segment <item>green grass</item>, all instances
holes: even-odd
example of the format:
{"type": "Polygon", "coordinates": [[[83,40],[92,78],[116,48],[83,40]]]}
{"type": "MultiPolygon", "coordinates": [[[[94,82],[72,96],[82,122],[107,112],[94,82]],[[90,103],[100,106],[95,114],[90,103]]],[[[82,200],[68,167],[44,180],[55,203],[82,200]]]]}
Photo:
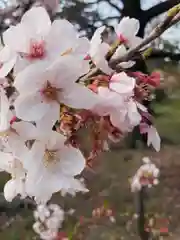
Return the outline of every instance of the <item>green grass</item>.
{"type": "Polygon", "coordinates": [[[161,137],[167,139],[168,139],[174,143],[175,144],[180,144],[180,99],[172,99],[163,103],[155,105],[155,112],[159,115],[156,119],[156,125],[161,137]]]}

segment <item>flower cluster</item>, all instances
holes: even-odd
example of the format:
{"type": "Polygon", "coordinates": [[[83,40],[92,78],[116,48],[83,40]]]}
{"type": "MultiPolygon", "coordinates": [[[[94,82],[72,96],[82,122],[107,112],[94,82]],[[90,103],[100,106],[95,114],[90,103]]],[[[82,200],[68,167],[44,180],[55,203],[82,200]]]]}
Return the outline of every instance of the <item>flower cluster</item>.
{"type": "Polygon", "coordinates": [[[143,160],[143,165],[138,169],[136,173],[132,179],[131,184],[131,188],[132,192],[140,191],[142,188],[143,187],[147,187],[151,188],[153,185],[157,185],[159,183],[158,179],[159,175],[159,170],[156,166],[156,165],[152,163],[148,157],[145,157],[141,160],[143,160]]]}
{"type": "Polygon", "coordinates": [[[72,24],[66,20],[62,19],[51,21],[44,7],[34,7],[23,15],[20,23],[11,27],[3,33],[4,46],[0,53],[0,137],[1,153],[0,170],[8,172],[12,178],[6,184],[4,188],[5,198],[10,201],[19,194],[22,198],[31,197],[38,203],[45,204],[55,192],[67,193],[86,192],[87,190],[83,183],[78,178],[86,166],[92,166],[92,162],[101,151],[109,150],[108,141],[118,141],[127,133],[132,131],[135,126],[144,126],[144,132],[148,133],[148,145],[152,144],[158,152],[160,148],[160,138],[152,122],[151,116],[146,107],[142,105],[143,101],[151,96],[150,87],[155,80],[144,78],[139,74],[132,74],[129,69],[135,64],[135,60],[119,63],[117,72],[108,65],[108,61],[126,53],[128,49],[134,47],[142,41],[137,35],[139,23],[136,19],[124,18],[117,26],[114,33],[108,33],[105,27],[98,28],[90,41],[85,37],[80,37],[72,24]],[[88,156],[82,153],[78,132],[82,129],[89,129],[92,142],[92,148],[88,156]],[[94,68],[98,68],[98,74],[88,77],[90,71],[94,68]]]}
{"type": "Polygon", "coordinates": [[[64,213],[63,211],[58,205],[54,204],[50,204],[48,205],[38,205],[36,211],[34,211],[34,217],[36,222],[34,223],[33,228],[35,232],[39,235],[41,239],[46,240],[50,240],[55,239],[58,234],[59,228],[61,227],[62,223],[64,220],[64,213]]]}

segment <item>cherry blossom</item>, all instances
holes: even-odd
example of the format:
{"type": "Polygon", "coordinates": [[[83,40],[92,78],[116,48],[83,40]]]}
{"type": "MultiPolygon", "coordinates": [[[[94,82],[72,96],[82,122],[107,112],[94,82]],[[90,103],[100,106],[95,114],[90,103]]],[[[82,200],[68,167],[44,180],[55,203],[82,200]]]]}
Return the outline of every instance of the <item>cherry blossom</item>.
{"type": "Polygon", "coordinates": [[[104,42],[103,42],[102,38],[102,34],[105,29],[105,26],[101,26],[103,27],[98,28],[95,32],[91,40],[90,51],[89,49],[89,54],[92,60],[98,68],[102,70],[105,73],[111,75],[111,73],[114,71],[108,66],[108,62],[106,59],[106,55],[110,49],[110,45],[104,42]]]}
{"type": "Polygon", "coordinates": [[[35,197],[38,202],[45,202],[49,200],[52,194],[61,190],[62,189],[70,189],[71,187],[74,176],[79,175],[85,167],[85,160],[83,156],[79,150],[73,147],[64,145],[66,140],[64,136],[56,132],[52,132],[50,136],[42,142],[43,141],[36,141],[33,145],[31,149],[25,154],[26,158],[24,160],[23,164],[27,172],[27,190],[30,195],[35,197]]]}
{"type": "Polygon", "coordinates": [[[135,87],[135,79],[131,77],[130,77],[124,72],[120,72],[122,73],[115,74],[111,77],[109,87],[111,90],[123,95],[127,96],[131,96],[133,95],[133,91],[135,87]]]}
{"type": "MultiPolygon", "coordinates": [[[[92,60],[97,67],[105,73],[109,75],[111,75],[113,72],[114,71],[110,68],[107,60],[106,57],[108,53],[111,49],[111,47],[108,43],[104,42],[103,43],[102,35],[106,28],[105,27],[104,25],[96,30],[91,40],[91,42],[89,54],[92,60]]],[[[113,55],[111,59],[115,59],[116,58],[124,55],[127,51],[125,46],[124,45],[120,45],[117,49],[113,55]]],[[[123,62],[119,64],[118,63],[119,67],[124,68],[128,68],[132,67],[135,63],[134,61],[129,61],[127,62],[123,62]]]]}
{"type": "Polygon", "coordinates": [[[19,195],[23,198],[25,198],[27,195],[26,191],[25,182],[26,173],[20,160],[17,159],[13,157],[14,156],[10,153],[8,153],[0,152],[0,156],[1,160],[0,163],[0,167],[1,171],[4,171],[10,174],[12,178],[5,184],[4,189],[4,195],[6,200],[10,202],[18,195],[19,195]]]}
{"type": "Polygon", "coordinates": [[[81,66],[80,61],[76,60],[72,57],[66,56],[64,59],[57,62],[44,71],[43,65],[37,66],[36,72],[30,67],[22,72],[16,77],[14,85],[21,95],[19,96],[14,103],[17,116],[25,121],[38,121],[42,119],[44,115],[45,115],[55,122],[59,119],[60,105],[62,103],[70,107],[80,109],[91,109],[98,101],[97,95],[87,88],[81,84],[75,82],[82,74],[84,70],[81,66]],[[76,64],[73,62],[76,61],[76,64]],[[29,86],[27,89],[27,85],[29,86]]]}
{"type": "Polygon", "coordinates": [[[34,212],[34,217],[36,221],[33,226],[34,231],[39,235],[41,239],[48,240],[56,239],[54,238],[58,235],[58,231],[61,226],[63,221],[64,221],[64,211],[56,204],[50,204],[48,205],[38,205],[36,210],[34,212]]]}
{"type": "MultiPolygon", "coordinates": [[[[16,73],[22,70],[27,66],[34,63],[41,62],[50,62],[54,61],[59,58],[62,58],[67,55],[74,55],[78,58],[83,60],[87,53],[89,47],[89,43],[87,38],[79,38],[78,34],[72,24],[66,20],[55,20],[52,24],[48,14],[43,7],[33,7],[23,15],[20,23],[15,26],[11,26],[8,30],[3,33],[3,37],[5,46],[7,46],[14,52],[20,56],[16,64],[15,69],[16,73]]],[[[88,63],[86,68],[88,72],[88,63]]]]}
{"type": "Polygon", "coordinates": [[[159,181],[158,180],[159,174],[159,170],[156,166],[156,165],[152,163],[150,159],[147,157],[145,157],[142,159],[143,163],[137,171],[133,178],[132,179],[131,184],[131,188],[132,192],[139,191],[141,190],[141,188],[146,186],[148,187],[152,187],[153,185],[157,185],[159,181]]]}
{"type": "Polygon", "coordinates": [[[31,140],[35,138],[33,137],[38,134],[35,133],[36,128],[35,127],[32,123],[19,121],[19,123],[13,120],[17,118],[13,116],[13,115],[10,109],[10,105],[6,95],[3,89],[0,89],[0,137],[2,145],[3,145],[7,152],[12,152],[14,156],[20,158],[23,152],[23,148],[25,150],[26,148],[25,143],[27,140],[31,140]],[[21,149],[22,151],[19,150],[21,149]]]}
{"type": "Polygon", "coordinates": [[[141,123],[140,126],[141,133],[147,133],[147,144],[148,146],[152,145],[154,149],[158,152],[160,151],[161,147],[161,139],[158,132],[157,131],[155,127],[151,125],[150,127],[149,125],[145,123],[141,123]]]}
{"type": "Polygon", "coordinates": [[[134,18],[124,17],[120,22],[115,29],[116,33],[120,40],[121,41],[123,41],[129,48],[136,47],[142,40],[142,39],[136,36],[140,28],[140,24],[138,20],[134,18]]]}
{"type": "MultiPolygon", "coordinates": [[[[125,16],[115,28],[115,31],[117,35],[117,41],[119,41],[120,46],[118,46],[115,52],[112,56],[111,58],[112,60],[125,55],[127,51],[127,47],[130,48],[136,47],[142,40],[142,39],[136,36],[139,30],[140,25],[138,20],[133,18],[126,17],[125,16]]],[[[91,40],[91,42],[89,54],[91,58],[95,65],[105,73],[109,75],[113,74],[113,70],[109,67],[108,62],[106,58],[109,51],[111,51],[112,46],[108,43],[108,41],[105,42],[102,35],[106,31],[106,27],[102,26],[96,30],[91,40]]],[[[126,62],[122,62],[117,65],[123,69],[130,68],[135,64],[135,61],[130,61],[126,62]]],[[[113,32],[111,35],[115,36],[114,35],[113,32]]]]}
{"type": "MultiPolygon", "coordinates": [[[[41,239],[52,240],[63,237],[58,234],[64,220],[64,211],[56,204],[47,204],[54,194],[59,192],[63,198],[68,194],[74,197],[80,192],[84,194],[89,191],[81,177],[90,169],[94,167],[94,160],[99,158],[100,153],[112,150],[109,141],[118,142],[123,138],[125,134],[132,131],[135,126],[139,126],[140,131],[147,134],[147,146],[152,145],[156,151],[160,150],[161,141],[156,129],[153,125],[153,120],[148,110],[142,103],[152,98],[151,89],[157,87],[160,82],[160,75],[153,72],[150,76],[139,72],[131,73],[130,68],[136,63],[134,58],[126,58],[127,52],[141,43],[142,39],[137,36],[140,26],[139,21],[133,18],[124,17],[115,29],[103,26],[97,29],[90,41],[85,37],[81,37],[74,27],[69,21],[62,19],[56,20],[52,22],[44,6],[50,11],[55,11],[57,4],[56,0],[51,3],[45,0],[40,0],[22,16],[20,23],[10,27],[3,33],[4,46],[0,52],[0,172],[5,171],[12,177],[4,186],[4,195],[6,200],[10,202],[17,196],[23,198],[29,197],[38,205],[34,213],[35,222],[33,228],[41,239]],[[81,132],[88,133],[91,137],[90,150],[87,155],[83,153],[84,146],[81,140],[81,132]],[[119,62],[115,67],[111,64],[120,57],[129,61],[119,62]]],[[[159,170],[146,156],[142,164],[132,179],[131,186],[132,193],[140,190],[145,187],[151,187],[158,184],[159,170]]],[[[110,210],[106,215],[112,222],[116,221],[110,210]]],[[[143,53],[136,51],[137,55],[143,53]]],[[[142,44],[135,49],[141,48],[142,44]]]]}
{"type": "MultiPolygon", "coordinates": [[[[141,120],[141,116],[138,110],[137,104],[136,103],[133,99],[132,97],[128,97],[124,96],[121,95],[116,92],[112,91],[108,88],[103,87],[99,87],[98,90],[98,95],[102,98],[102,102],[97,104],[93,110],[93,111],[102,116],[110,116],[111,123],[120,130],[125,132],[130,131],[134,128],[133,127],[139,124],[141,120]]],[[[116,84],[112,83],[112,87],[115,88],[116,84]]],[[[123,92],[123,87],[122,90],[123,92]]]]}

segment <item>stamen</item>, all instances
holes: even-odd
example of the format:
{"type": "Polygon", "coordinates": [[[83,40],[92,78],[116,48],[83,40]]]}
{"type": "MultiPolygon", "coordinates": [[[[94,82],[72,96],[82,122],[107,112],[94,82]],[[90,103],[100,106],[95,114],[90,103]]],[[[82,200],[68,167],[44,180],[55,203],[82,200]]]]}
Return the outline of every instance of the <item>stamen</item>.
{"type": "Polygon", "coordinates": [[[74,49],[70,48],[68,49],[64,52],[60,55],[62,56],[65,56],[71,54],[73,50],[74,49]]]}
{"type": "Polygon", "coordinates": [[[45,57],[46,53],[45,47],[45,43],[44,41],[36,42],[31,41],[30,45],[30,49],[29,53],[27,57],[31,59],[41,59],[45,57]]]}
{"type": "Polygon", "coordinates": [[[50,164],[52,163],[56,163],[57,161],[57,151],[55,150],[50,150],[46,149],[44,155],[44,163],[46,167],[50,164]]]}
{"type": "Polygon", "coordinates": [[[3,131],[0,132],[0,137],[8,137],[10,132],[10,129],[3,131]]]}
{"type": "Polygon", "coordinates": [[[45,88],[41,90],[40,91],[41,95],[43,95],[47,101],[57,101],[58,103],[58,92],[59,92],[62,90],[51,86],[52,85],[48,82],[50,81],[47,81],[47,84],[45,88]]]}

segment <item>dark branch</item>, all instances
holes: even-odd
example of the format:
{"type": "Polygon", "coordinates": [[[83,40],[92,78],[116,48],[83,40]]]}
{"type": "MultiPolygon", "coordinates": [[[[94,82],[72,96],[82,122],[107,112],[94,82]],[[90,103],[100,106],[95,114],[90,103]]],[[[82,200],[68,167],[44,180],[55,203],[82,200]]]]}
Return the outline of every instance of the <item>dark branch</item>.
{"type": "Polygon", "coordinates": [[[167,57],[174,61],[180,61],[180,53],[175,53],[167,51],[157,49],[153,49],[153,50],[149,58],[149,59],[156,58],[154,59],[161,58],[165,58],[167,57]]]}
{"type": "Polygon", "coordinates": [[[180,3],[180,0],[168,0],[164,2],[161,2],[158,4],[145,11],[144,10],[144,15],[146,19],[146,23],[147,23],[153,18],[158,16],[163,13],[164,13],[170,9],[171,8],[180,3]]]}
{"type": "Polygon", "coordinates": [[[116,4],[111,2],[112,1],[108,1],[108,4],[119,12],[121,11],[121,7],[120,9],[116,4]]]}

